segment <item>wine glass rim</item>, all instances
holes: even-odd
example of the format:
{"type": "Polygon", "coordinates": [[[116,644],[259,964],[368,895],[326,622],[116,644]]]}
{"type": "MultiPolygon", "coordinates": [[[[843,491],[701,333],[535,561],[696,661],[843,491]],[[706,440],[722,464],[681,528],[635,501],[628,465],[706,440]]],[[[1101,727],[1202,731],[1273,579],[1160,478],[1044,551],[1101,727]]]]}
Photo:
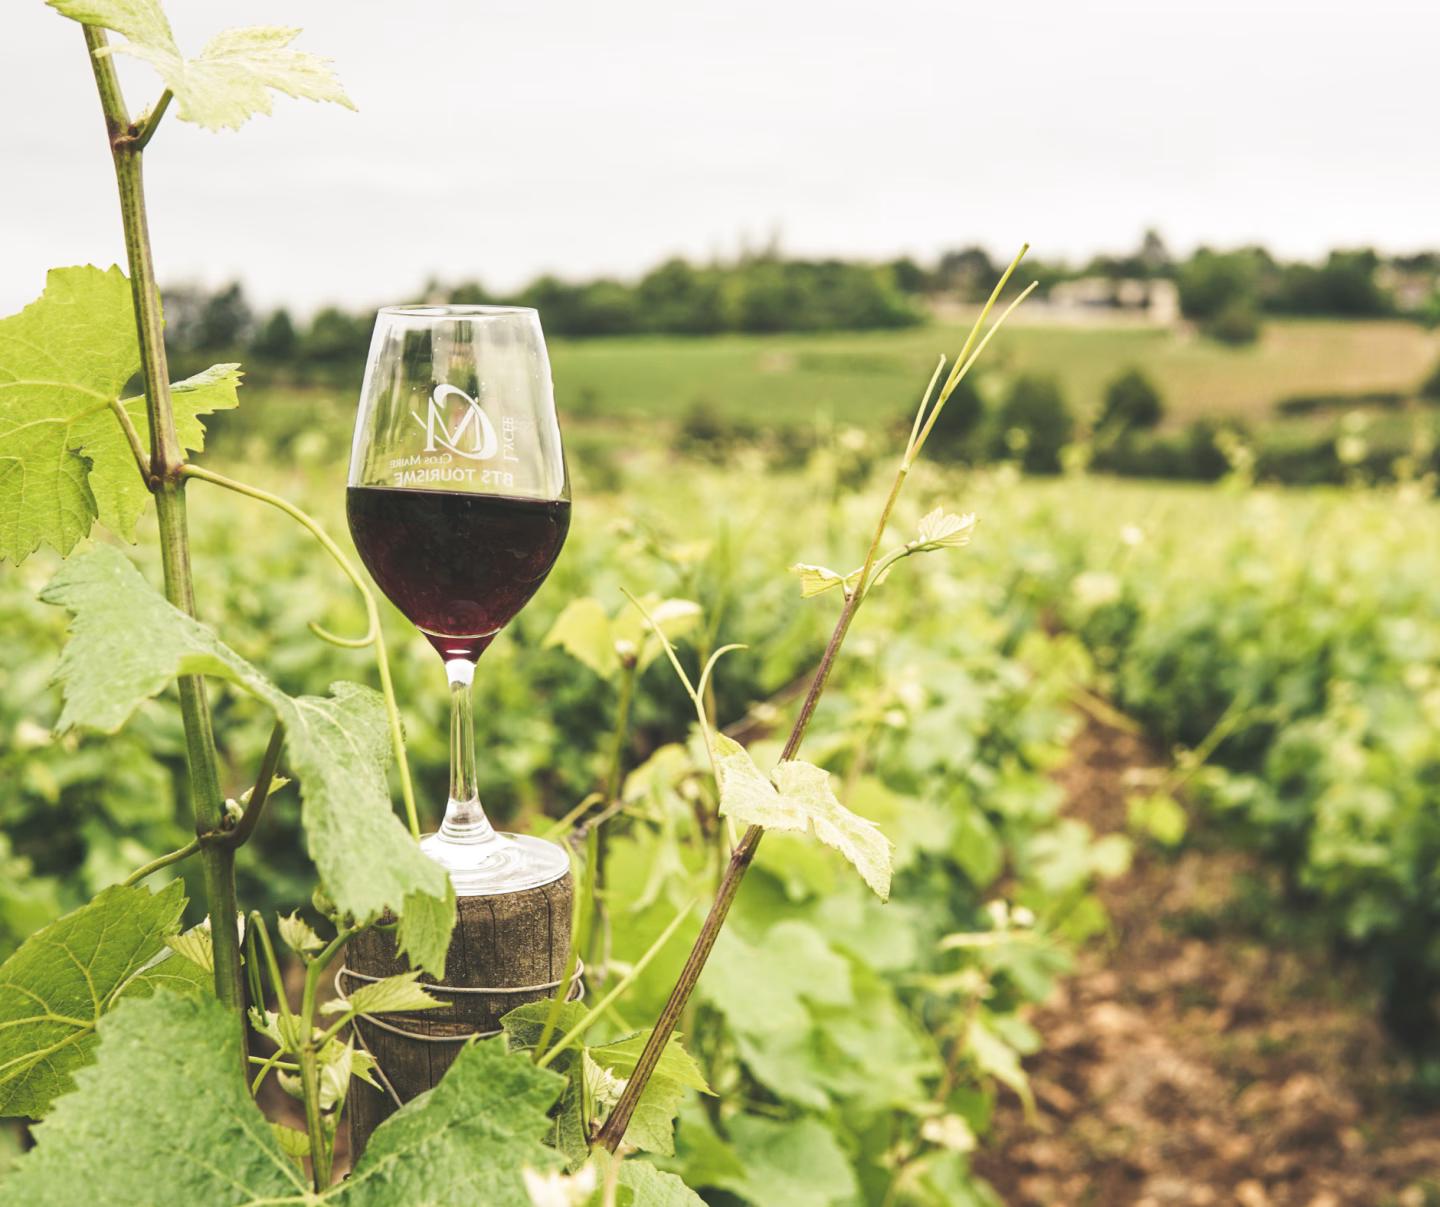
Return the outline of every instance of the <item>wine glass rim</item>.
{"type": "Polygon", "coordinates": [[[533,307],[506,305],[467,304],[411,304],[405,305],[384,306],[379,309],[378,314],[415,318],[451,319],[466,318],[501,318],[509,316],[534,316],[539,312],[533,307]]]}

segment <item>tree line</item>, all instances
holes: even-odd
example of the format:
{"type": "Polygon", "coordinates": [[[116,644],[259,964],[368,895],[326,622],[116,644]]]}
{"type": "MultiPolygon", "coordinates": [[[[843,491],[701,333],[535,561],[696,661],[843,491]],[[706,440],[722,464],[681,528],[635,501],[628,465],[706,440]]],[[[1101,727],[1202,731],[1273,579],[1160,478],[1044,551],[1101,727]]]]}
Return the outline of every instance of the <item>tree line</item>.
{"type": "MultiPolygon", "coordinates": [[[[907,256],[883,262],[785,258],[775,249],[725,262],[699,264],[673,257],[631,282],[609,277],[571,282],[547,273],[517,291],[492,290],[479,281],[428,283],[414,301],[530,305],[540,310],[550,335],[576,337],[844,331],[895,328],[923,323],[935,298],[981,301],[1002,268],[983,247],[971,246],[946,252],[927,265],[907,256]]],[[[1281,261],[1260,246],[1220,251],[1203,247],[1181,260],[1172,256],[1156,232],[1149,231],[1133,253],[1099,256],[1081,264],[1026,259],[1027,279],[1039,280],[1041,296],[1061,282],[1085,278],[1174,281],[1182,313],[1215,339],[1239,343],[1254,339],[1265,316],[1404,317],[1440,324],[1440,251],[1385,258],[1372,249],[1334,250],[1319,262],[1281,261]]],[[[261,371],[293,368],[324,377],[331,370],[351,371],[365,360],[374,312],[329,306],[303,321],[284,308],[262,313],[253,306],[238,282],[212,292],[188,286],[166,292],[167,339],[177,355],[234,352],[261,371]]]]}

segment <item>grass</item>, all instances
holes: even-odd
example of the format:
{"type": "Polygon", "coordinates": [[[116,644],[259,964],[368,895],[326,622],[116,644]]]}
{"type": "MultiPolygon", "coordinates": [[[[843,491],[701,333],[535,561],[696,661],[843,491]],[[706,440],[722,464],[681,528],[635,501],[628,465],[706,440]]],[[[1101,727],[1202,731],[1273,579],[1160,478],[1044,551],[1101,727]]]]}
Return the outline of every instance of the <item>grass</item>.
{"type": "MultiPolygon", "coordinates": [[[[558,396],[565,411],[581,416],[677,418],[704,404],[727,416],[769,426],[806,424],[825,419],[868,426],[910,413],[940,351],[952,355],[965,338],[962,327],[940,324],[894,332],[697,338],[659,337],[551,341],[558,396]]],[[[1410,323],[1391,321],[1272,320],[1255,346],[1234,349],[1185,333],[1138,327],[1068,327],[1015,324],[991,345],[986,358],[992,379],[1022,371],[1056,375],[1076,410],[1096,407],[1107,382],[1127,366],[1137,365],[1154,379],[1166,399],[1169,425],[1181,425],[1203,415],[1267,422],[1278,399],[1300,393],[1413,389],[1440,355],[1440,337],[1410,323]]]]}

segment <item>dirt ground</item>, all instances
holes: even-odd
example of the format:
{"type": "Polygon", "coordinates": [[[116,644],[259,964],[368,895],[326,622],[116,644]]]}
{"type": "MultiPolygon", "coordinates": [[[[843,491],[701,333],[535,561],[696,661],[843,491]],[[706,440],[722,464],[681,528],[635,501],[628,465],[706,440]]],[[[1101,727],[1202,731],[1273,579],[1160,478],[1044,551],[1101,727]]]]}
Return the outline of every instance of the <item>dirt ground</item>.
{"type": "MultiPolygon", "coordinates": [[[[1141,845],[1131,870],[1101,889],[1114,932],[1082,955],[1076,971],[1032,1020],[1046,1040],[1044,1050],[1027,1063],[1038,1105],[1029,1120],[1012,1096],[1000,1107],[994,1134],[975,1163],[1011,1207],[1230,1207],[1432,1207],[1440,1202],[1440,1109],[1420,1110],[1403,1102],[1404,1068],[1375,1021],[1372,995],[1353,973],[1320,956],[1279,949],[1220,921],[1238,877],[1252,868],[1244,856],[1197,849],[1176,858],[1141,845]]],[[[1124,829],[1126,784],[1156,759],[1139,738],[1094,724],[1081,735],[1062,778],[1070,812],[1101,833],[1124,829]]]]}

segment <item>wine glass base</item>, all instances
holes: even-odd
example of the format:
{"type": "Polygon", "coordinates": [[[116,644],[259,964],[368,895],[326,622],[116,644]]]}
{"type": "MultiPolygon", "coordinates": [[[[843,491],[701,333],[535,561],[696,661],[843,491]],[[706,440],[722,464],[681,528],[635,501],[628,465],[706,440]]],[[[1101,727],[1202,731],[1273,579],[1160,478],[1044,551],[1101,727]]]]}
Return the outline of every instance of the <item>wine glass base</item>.
{"type": "Polygon", "coordinates": [[[437,832],[425,835],[420,842],[421,850],[447,870],[458,896],[497,895],[541,887],[562,879],[570,870],[569,857],[562,846],[531,835],[497,833],[488,841],[473,843],[456,842],[437,832]]]}

